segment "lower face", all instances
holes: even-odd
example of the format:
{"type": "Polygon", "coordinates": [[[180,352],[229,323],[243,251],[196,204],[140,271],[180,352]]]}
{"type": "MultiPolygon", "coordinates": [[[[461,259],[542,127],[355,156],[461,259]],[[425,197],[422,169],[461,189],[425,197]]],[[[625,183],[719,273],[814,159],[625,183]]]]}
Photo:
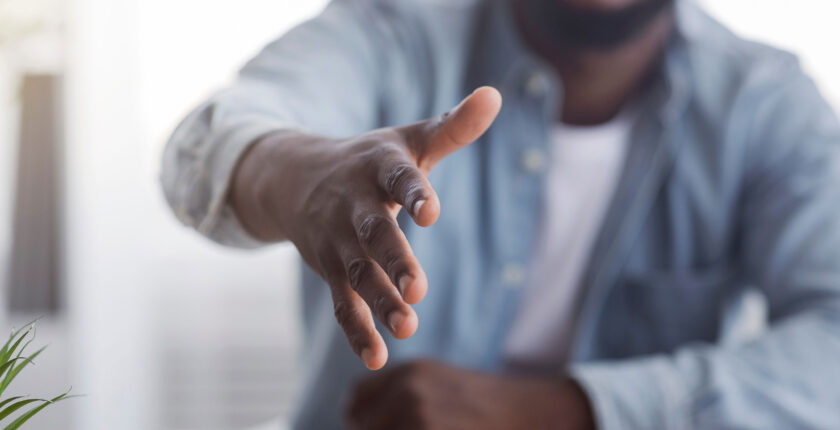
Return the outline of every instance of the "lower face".
{"type": "Polygon", "coordinates": [[[547,0],[552,1],[560,5],[567,5],[583,9],[596,10],[603,10],[605,11],[621,9],[630,6],[645,2],[647,0],[547,0]]]}
{"type": "Polygon", "coordinates": [[[520,9],[528,21],[544,39],[568,46],[581,48],[610,49],[620,46],[633,39],[643,32],[663,10],[673,4],[677,0],[512,0],[518,3],[520,9]]]}

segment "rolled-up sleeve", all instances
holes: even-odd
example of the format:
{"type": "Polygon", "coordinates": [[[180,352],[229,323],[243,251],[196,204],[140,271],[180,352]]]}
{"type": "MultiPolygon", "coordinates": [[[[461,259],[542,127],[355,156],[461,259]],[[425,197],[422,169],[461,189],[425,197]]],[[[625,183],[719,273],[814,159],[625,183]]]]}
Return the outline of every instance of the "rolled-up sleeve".
{"type": "Polygon", "coordinates": [[[335,0],[317,17],[295,28],[268,46],[242,69],[236,81],[214,95],[185,118],[173,133],[164,152],[161,180],[166,198],[179,220],[218,243],[235,247],[252,248],[264,245],[249,235],[238,220],[228,201],[231,178],[241,157],[253,142],[273,132],[292,129],[333,136],[356,134],[373,128],[376,123],[380,74],[387,68],[383,64],[388,55],[388,38],[382,33],[386,22],[372,1],[335,0]]]}
{"type": "Polygon", "coordinates": [[[221,244],[241,248],[256,248],[263,244],[250,236],[240,223],[227,201],[230,181],[239,159],[251,144],[269,133],[293,126],[278,120],[266,118],[252,120],[238,119],[225,126],[216,126],[214,130],[210,131],[214,106],[211,101],[186,118],[172,136],[165,151],[161,179],[166,197],[177,218],[184,224],[192,227],[205,236],[221,244]]]}
{"type": "Polygon", "coordinates": [[[749,159],[740,214],[739,258],[745,277],[757,286],[767,299],[770,328],[752,341],[733,345],[687,346],[669,354],[611,362],[580,363],[572,366],[571,373],[589,395],[600,429],[653,429],[760,428],[764,429],[837,428],[840,418],[840,255],[840,125],[835,114],[821,96],[814,84],[799,70],[765,91],[754,109],[755,121],[748,144],[749,159]]]}

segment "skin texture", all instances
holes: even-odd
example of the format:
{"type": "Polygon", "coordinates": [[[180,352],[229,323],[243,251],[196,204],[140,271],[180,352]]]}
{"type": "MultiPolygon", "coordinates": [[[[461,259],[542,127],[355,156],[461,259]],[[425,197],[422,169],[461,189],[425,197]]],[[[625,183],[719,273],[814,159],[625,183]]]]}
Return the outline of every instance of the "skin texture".
{"type": "Polygon", "coordinates": [[[396,221],[400,208],[404,207],[419,226],[430,226],[438,219],[441,203],[426,178],[435,164],[448,155],[478,139],[489,127],[501,108],[501,95],[494,89],[486,87],[477,90],[449,113],[409,126],[376,130],[358,137],[339,140],[289,133],[271,135],[257,142],[244,156],[233,180],[232,205],[245,226],[256,238],[269,242],[287,239],[293,242],[308,265],[324,278],[330,286],[337,321],[343,329],[353,350],[370,370],[380,369],[387,362],[387,349],[374,324],[375,317],[398,339],[410,337],[418,327],[417,316],[410,306],[422,300],[428,288],[426,277],[396,221]]]}
{"type": "Polygon", "coordinates": [[[346,411],[346,421],[352,430],[383,430],[400,429],[423,430],[501,430],[506,429],[553,430],[558,429],[579,430],[595,428],[588,404],[579,387],[571,380],[559,378],[538,378],[492,375],[453,367],[435,361],[419,361],[381,372],[357,385],[346,411]]]}

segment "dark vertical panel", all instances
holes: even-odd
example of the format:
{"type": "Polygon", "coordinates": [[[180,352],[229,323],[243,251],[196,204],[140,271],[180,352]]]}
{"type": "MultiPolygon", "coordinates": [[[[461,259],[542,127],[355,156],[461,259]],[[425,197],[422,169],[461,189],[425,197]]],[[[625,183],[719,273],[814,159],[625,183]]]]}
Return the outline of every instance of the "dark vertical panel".
{"type": "Polygon", "coordinates": [[[29,75],[24,78],[22,89],[22,109],[16,181],[11,258],[8,289],[10,310],[44,313],[52,313],[59,310],[61,278],[61,199],[59,179],[61,175],[60,116],[60,82],[58,77],[53,75],[29,75]]]}

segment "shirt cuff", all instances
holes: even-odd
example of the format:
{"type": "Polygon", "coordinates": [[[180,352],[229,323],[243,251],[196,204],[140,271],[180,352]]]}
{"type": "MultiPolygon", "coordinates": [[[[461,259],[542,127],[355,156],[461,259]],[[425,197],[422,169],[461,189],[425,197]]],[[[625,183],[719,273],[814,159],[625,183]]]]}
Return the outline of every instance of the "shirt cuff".
{"type": "Polygon", "coordinates": [[[679,430],[691,428],[689,393],[681,375],[668,357],[657,356],[620,362],[580,363],[572,365],[569,371],[570,376],[577,381],[589,398],[595,418],[598,430],[628,429],[652,430],[657,429],[679,430]]]}

